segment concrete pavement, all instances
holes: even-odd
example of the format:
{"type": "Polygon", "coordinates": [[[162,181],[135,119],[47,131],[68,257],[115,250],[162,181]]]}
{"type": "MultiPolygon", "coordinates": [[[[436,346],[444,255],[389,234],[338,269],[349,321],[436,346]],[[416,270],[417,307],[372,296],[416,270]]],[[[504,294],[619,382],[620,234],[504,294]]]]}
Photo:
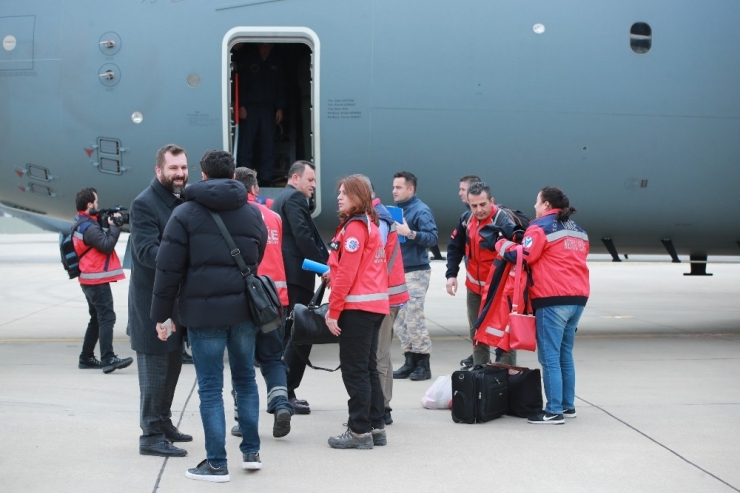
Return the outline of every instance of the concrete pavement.
{"type": "MultiPolygon", "coordinates": [[[[491,490],[496,491],[740,491],[740,426],[736,418],[740,415],[740,264],[711,264],[712,277],[686,278],[687,264],[635,262],[591,262],[592,295],[581,322],[576,347],[578,417],[562,426],[534,426],[512,416],[477,425],[453,424],[448,411],[425,410],[418,401],[432,382],[395,381],[393,404],[394,424],[388,427],[388,446],[366,451],[329,449],[326,439],[344,430],[347,396],[339,374],[308,370],[298,395],[311,403],[312,415],[293,417],[291,434],[281,440],[271,437],[272,415],[260,414],[263,470],[249,473],[241,469],[237,438],[227,437],[231,482],[219,486],[190,480],[183,473],[205,457],[193,366],[184,366],[173,407],[180,429],[195,436],[186,458],[166,459],[138,455],[138,383],[135,365],[109,375],[76,368],[88,307],[77,282],[68,280],[58,260],[56,234],[0,234],[0,491],[33,491],[184,492],[209,490],[306,492],[491,490]]],[[[444,265],[435,261],[427,304],[428,325],[433,338],[432,378],[456,370],[460,359],[470,354],[463,292],[453,299],[444,292],[444,265]]],[[[128,281],[113,284],[117,315],[115,349],[119,356],[133,356],[125,335],[128,281]]],[[[322,367],[338,364],[336,345],[315,347],[311,360],[322,367]]],[[[534,353],[519,353],[519,364],[538,367],[534,353]]],[[[227,423],[231,425],[231,398],[226,394],[227,423]]],[[[401,353],[395,341],[394,364],[401,364],[401,353]]],[[[265,386],[258,375],[263,409],[265,386]]]]}

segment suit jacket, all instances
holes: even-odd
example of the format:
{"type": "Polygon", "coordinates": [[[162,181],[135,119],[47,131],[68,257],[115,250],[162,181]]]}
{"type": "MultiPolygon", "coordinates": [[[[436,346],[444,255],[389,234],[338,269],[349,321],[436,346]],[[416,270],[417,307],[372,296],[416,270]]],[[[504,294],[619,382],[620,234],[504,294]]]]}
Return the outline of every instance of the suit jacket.
{"type": "Polygon", "coordinates": [[[271,209],[282,217],[283,237],[282,249],[287,283],[297,285],[313,292],[316,274],[302,269],[303,260],[307,258],[314,261],[326,264],[329,256],[325,245],[312,219],[306,197],[299,191],[291,185],[287,185],[274,201],[271,209]]]}
{"type": "Polygon", "coordinates": [[[134,351],[147,354],[165,354],[181,348],[183,329],[177,316],[172,317],[178,329],[164,342],[158,339],[156,331],[156,324],[150,317],[150,312],[156,267],[156,258],[163,232],[173,210],[184,201],[175,196],[154,178],[148,187],[137,196],[130,208],[130,242],[132,261],[128,300],[128,320],[127,333],[130,337],[131,346],[134,351]]]}

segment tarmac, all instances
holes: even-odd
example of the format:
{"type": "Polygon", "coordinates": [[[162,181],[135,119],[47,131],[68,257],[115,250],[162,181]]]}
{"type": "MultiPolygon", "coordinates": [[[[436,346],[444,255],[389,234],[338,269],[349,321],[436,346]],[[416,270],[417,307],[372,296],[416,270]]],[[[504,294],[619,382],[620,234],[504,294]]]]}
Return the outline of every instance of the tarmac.
{"type": "MultiPolygon", "coordinates": [[[[174,419],[181,430],[194,436],[193,442],[182,444],[189,456],[169,459],[138,455],[139,393],[136,365],[110,374],[76,368],[88,316],[86,303],[76,280],[68,280],[59,262],[57,235],[49,233],[0,235],[0,492],[192,492],[196,491],[329,492],[429,492],[434,491],[613,492],[723,492],[740,491],[740,302],[740,263],[710,263],[711,277],[684,277],[689,265],[630,260],[620,263],[590,261],[592,294],[580,324],[575,349],[578,417],[558,426],[534,426],[522,419],[506,416],[483,424],[455,424],[447,410],[424,410],[419,401],[437,376],[452,373],[471,351],[465,312],[464,288],[454,299],[444,291],[444,262],[435,261],[426,305],[427,324],[433,340],[432,381],[395,380],[392,404],[394,423],[387,427],[388,445],[367,451],[330,449],[327,438],[342,433],[347,414],[347,396],[339,373],[308,370],[297,396],[311,402],[312,414],[293,416],[291,434],[278,440],[272,437],[272,416],[265,412],[265,386],[259,374],[262,471],[242,471],[237,438],[227,436],[230,482],[218,485],[186,479],[184,472],[206,458],[194,367],[184,365],[173,405],[174,419]]],[[[117,317],[114,346],[120,357],[133,356],[126,334],[128,280],[113,284],[117,317]]],[[[311,362],[326,367],[338,365],[337,345],[315,346],[311,362]]],[[[519,364],[539,368],[535,353],[519,352],[519,364]]],[[[225,398],[228,428],[234,422],[228,386],[225,398]]],[[[395,366],[403,359],[396,339],[393,352],[395,366]]],[[[123,255],[127,235],[123,235],[117,250],[123,255]]]]}

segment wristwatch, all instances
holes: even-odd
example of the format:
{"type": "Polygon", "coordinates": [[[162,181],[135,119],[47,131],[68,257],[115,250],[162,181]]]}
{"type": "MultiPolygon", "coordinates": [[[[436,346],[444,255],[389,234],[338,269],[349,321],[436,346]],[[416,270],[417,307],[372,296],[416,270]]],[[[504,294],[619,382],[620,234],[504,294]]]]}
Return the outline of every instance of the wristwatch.
{"type": "Polygon", "coordinates": [[[415,239],[415,238],[417,234],[415,231],[411,230],[406,236],[407,238],[411,240],[415,239]]]}

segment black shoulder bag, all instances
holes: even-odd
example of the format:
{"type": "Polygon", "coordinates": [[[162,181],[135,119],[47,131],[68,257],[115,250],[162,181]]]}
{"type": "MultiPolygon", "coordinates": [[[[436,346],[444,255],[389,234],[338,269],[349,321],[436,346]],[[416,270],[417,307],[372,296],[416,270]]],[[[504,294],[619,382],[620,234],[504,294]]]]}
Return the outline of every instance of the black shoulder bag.
{"type": "Polygon", "coordinates": [[[231,255],[237,264],[245,281],[247,296],[248,311],[253,322],[266,334],[280,327],[282,323],[282,305],[274,282],[269,276],[261,275],[254,275],[245,263],[240,251],[234,242],[219,214],[209,209],[212,216],[231,251],[231,255]]]}

